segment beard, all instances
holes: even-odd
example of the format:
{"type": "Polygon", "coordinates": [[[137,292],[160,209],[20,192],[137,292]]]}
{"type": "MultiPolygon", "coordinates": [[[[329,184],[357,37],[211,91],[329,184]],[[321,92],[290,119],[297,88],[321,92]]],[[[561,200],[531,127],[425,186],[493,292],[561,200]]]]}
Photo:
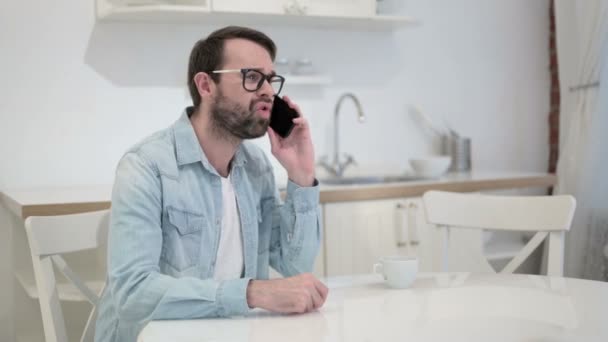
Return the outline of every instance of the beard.
{"type": "Polygon", "coordinates": [[[215,101],[210,110],[213,128],[221,137],[227,134],[239,139],[254,139],[263,136],[266,132],[269,125],[269,119],[256,117],[254,108],[257,103],[262,102],[268,102],[269,104],[273,101],[269,99],[262,99],[251,102],[248,109],[224,96],[219,90],[215,101]]]}

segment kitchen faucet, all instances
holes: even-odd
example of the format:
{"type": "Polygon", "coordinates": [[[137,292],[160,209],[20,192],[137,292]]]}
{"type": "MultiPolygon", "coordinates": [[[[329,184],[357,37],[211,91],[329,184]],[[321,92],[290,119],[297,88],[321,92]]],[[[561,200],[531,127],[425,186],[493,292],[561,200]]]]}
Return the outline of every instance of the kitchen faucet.
{"type": "Polygon", "coordinates": [[[339,98],[336,104],[334,112],[334,153],[332,162],[328,164],[327,156],[322,157],[319,165],[321,166],[335,177],[342,177],[345,169],[351,164],[357,164],[351,155],[345,154],[346,159],[342,162],[340,161],[339,144],[339,123],[338,119],[341,106],[344,100],[350,98],[356,106],[358,118],[358,121],[362,123],[365,121],[365,116],[358,98],[352,93],[344,93],[339,98]]]}

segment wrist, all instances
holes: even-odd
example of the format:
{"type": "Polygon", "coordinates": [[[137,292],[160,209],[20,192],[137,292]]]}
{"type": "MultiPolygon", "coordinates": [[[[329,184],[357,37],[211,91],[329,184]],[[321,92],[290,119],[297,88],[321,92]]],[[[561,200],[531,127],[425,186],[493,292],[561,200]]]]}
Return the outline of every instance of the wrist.
{"type": "Polygon", "coordinates": [[[314,172],[310,174],[302,175],[296,175],[288,174],[288,178],[294,183],[301,187],[309,187],[314,186],[315,180],[314,172]]]}
{"type": "Polygon", "coordinates": [[[247,287],[246,292],[246,300],[248,305],[251,309],[255,308],[260,307],[259,302],[258,304],[259,296],[258,297],[260,281],[258,280],[250,280],[247,287]]]}

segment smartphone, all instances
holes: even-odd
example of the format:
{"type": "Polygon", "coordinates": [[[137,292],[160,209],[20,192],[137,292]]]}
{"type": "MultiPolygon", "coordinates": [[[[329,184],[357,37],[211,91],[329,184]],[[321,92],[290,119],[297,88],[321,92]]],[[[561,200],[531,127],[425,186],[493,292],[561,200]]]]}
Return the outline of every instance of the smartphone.
{"type": "Polygon", "coordinates": [[[289,136],[294,127],[293,119],[299,117],[298,112],[290,107],[281,97],[275,96],[271,112],[270,121],[270,126],[277,134],[283,138],[285,138],[289,136]]]}

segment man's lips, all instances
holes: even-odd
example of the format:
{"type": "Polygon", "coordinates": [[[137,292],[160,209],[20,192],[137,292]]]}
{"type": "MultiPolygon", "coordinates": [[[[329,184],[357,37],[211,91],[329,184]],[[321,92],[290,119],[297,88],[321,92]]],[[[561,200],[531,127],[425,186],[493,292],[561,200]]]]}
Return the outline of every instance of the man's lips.
{"type": "Polygon", "coordinates": [[[263,110],[271,111],[270,110],[272,106],[272,103],[266,102],[260,102],[256,104],[254,108],[256,111],[263,110]]]}
{"type": "Polygon", "coordinates": [[[258,103],[254,106],[254,110],[257,112],[261,112],[265,118],[269,118],[272,106],[272,103],[267,102],[263,101],[258,103]]]}

